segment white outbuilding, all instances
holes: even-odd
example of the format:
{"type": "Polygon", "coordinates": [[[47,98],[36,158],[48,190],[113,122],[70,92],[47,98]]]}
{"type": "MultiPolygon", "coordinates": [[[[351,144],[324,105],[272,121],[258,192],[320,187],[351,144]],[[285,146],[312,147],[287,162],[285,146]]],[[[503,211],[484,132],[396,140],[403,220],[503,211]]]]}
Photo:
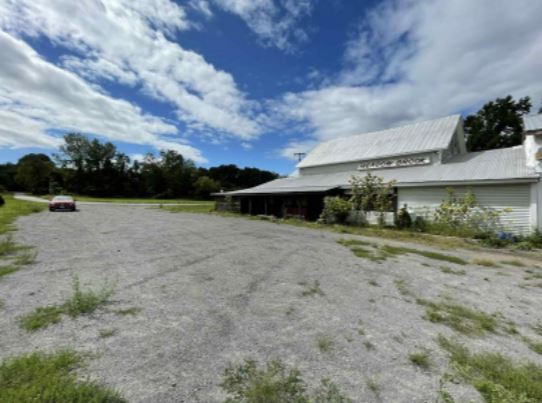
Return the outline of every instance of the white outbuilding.
{"type": "Polygon", "coordinates": [[[523,144],[515,147],[477,152],[467,152],[461,116],[456,115],[384,130],[335,139],[319,144],[298,164],[295,176],[278,179],[252,188],[221,194],[231,196],[237,200],[241,212],[252,214],[266,214],[280,216],[299,215],[312,220],[318,217],[322,209],[324,197],[328,195],[349,194],[351,176],[369,172],[395,182],[394,210],[404,205],[414,214],[430,214],[446,197],[447,188],[453,188],[458,196],[470,189],[481,205],[501,212],[500,220],[503,229],[519,234],[527,234],[535,228],[542,230],[542,114],[524,118],[525,131],[523,144]]]}

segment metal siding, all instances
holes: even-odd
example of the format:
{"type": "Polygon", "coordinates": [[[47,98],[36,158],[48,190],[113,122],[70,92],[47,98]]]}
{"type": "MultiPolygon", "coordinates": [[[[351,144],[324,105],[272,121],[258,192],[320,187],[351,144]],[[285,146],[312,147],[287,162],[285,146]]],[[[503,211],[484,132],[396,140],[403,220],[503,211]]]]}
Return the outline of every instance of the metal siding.
{"type": "MultiPolygon", "coordinates": [[[[527,184],[523,185],[474,186],[470,187],[453,187],[457,195],[461,196],[469,189],[473,191],[479,203],[484,206],[497,210],[502,211],[500,221],[505,230],[518,234],[526,234],[532,231],[531,224],[531,211],[530,207],[531,191],[531,185],[527,184]],[[505,209],[511,209],[510,213],[503,211],[505,209]]],[[[398,202],[400,207],[406,203],[411,210],[418,214],[423,214],[427,212],[433,212],[447,196],[446,187],[426,187],[422,188],[400,188],[398,191],[398,202]]]]}
{"type": "Polygon", "coordinates": [[[314,149],[298,164],[299,168],[364,160],[426,152],[447,149],[454,134],[460,125],[461,118],[459,114],[442,118],[389,129],[334,139],[320,144],[314,149]]]}
{"type": "Polygon", "coordinates": [[[526,116],[522,119],[524,119],[524,127],[526,131],[530,131],[541,130],[542,128],[542,114],[537,114],[535,115],[530,116],[526,116]]]}

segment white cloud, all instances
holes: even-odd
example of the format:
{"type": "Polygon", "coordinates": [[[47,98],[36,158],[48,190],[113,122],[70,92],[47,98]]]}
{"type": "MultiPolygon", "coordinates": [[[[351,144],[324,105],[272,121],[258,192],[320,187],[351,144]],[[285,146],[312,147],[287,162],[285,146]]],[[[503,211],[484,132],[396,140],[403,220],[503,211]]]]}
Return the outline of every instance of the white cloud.
{"type": "Polygon", "coordinates": [[[299,157],[294,154],[301,153],[308,153],[311,149],[315,147],[318,141],[312,140],[298,140],[296,141],[291,141],[283,148],[279,152],[280,156],[289,159],[297,161],[299,157]]]}
{"type": "Polygon", "coordinates": [[[102,135],[112,140],[151,145],[157,148],[173,149],[199,162],[206,162],[198,149],[174,140],[169,135],[177,133],[177,128],[160,118],[146,114],[139,108],[123,100],[115,99],[97,90],[76,75],[51,64],[44,60],[30,47],[24,42],[0,30],[0,95],[0,122],[0,146],[14,148],[35,146],[50,148],[57,147],[61,141],[56,137],[47,134],[47,129],[73,130],[102,135]]]}
{"type": "Polygon", "coordinates": [[[6,0],[0,4],[0,27],[14,35],[45,36],[55,43],[76,53],[62,59],[63,66],[90,80],[105,79],[139,88],[147,95],[168,103],[175,108],[176,116],[190,127],[201,129],[227,136],[247,140],[257,137],[262,131],[255,111],[257,104],[246,99],[245,94],[240,91],[231,75],[217,69],[197,53],[184,49],[177,43],[169,39],[176,31],[191,28],[183,8],[169,0],[83,0],[75,2],[71,0],[58,0],[53,3],[47,0],[6,0]]]}
{"type": "Polygon", "coordinates": [[[251,143],[243,142],[242,141],[241,145],[243,149],[247,150],[251,150],[253,147],[251,143]]]}
{"type": "Polygon", "coordinates": [[[308,40],[308,34],[305,29],[301,28],[299,25],[300,20],[311,14],[314,0],[211,0],[217,5],[225,11],[232,13],[240,17],[256,35],[264,45],[274,47],[286,51],[294,51],[298,45],[308,40]]]}
{"type": "Polygon", "coordinates": [[[542,82],[539,75],[542,68],[542,27],[539,20],[542,13],[542,2],[522,0],[512,2],[505,0],[458,0],[445,2],[436,0],[387,0],[372,10],[360,25],[356,36],[347,43],[344,59],[344,68],[331,83],[317,90],[286,94],[278,103],[277,111],[288,116],[293,121],[306,123],[312,130],[316,141],[373,130],[477,108],[483,103],[496,97],[511,94],[517,97],[531,95],[536,102],[542,94],[542,82]]]}

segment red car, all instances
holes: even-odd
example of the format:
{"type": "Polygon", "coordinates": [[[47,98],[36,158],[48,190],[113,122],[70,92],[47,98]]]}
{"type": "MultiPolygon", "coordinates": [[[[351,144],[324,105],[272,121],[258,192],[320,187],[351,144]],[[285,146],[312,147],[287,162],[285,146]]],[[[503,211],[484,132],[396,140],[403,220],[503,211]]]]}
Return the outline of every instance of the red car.
{"type": "Polygon", "coordinates": [[[76,211],[76,204],[74,199],[70,196],[56,196],[49,202],[49,209],[51,212],[60,210],[65,211],[76,211]]]}

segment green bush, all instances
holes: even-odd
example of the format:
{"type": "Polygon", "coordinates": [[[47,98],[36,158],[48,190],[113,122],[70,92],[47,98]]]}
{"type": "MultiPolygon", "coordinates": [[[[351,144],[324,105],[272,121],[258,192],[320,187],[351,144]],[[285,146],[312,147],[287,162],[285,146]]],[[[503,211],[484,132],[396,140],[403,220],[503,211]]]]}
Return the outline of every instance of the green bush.
{"type": "Polygon", "coordinates": [[[405,204],[399,211],[397,215],[397,220],[396,224],[398,228],[403,229],[411,228],[412,226],[412,219],[407,209],[407,205],[405,204]]]}
{"type": "Polygon", "coordinates": [[[338,196],[332,197],[329,196],[324,198],[324,207],[320,217],[324,222],[329,223],[337,222],[340,223],[344,223],[352,209],[352,203],[338,196]]]}
{"type": "Polygon", "coordinates": [[[419,232],[427,232],[428,226],[427,220],[425,218],[421,216],[417,216],[414,221],[413,225],[413,229],[419,232]]]}

